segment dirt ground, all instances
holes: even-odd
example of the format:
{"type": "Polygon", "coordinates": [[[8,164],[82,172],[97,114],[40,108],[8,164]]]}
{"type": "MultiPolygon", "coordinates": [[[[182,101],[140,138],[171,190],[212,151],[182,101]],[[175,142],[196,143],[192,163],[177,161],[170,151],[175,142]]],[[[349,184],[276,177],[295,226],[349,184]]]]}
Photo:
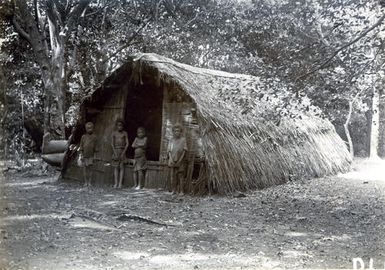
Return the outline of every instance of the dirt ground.
{"type": "Polygon", "coordinates": [[[263,190],[246,193],[244,197],[222,197],[216,196],[202,197],[178,196],[159,190],[144,190],[100,188],[84,189],[80,184],[58,182],[56,176],[37,176],[28,171],[23,173],[9,172],[1,178],[0,199],[0,269],[225,269],[313,269],[352,268],[352,259],[359,257],[369,268],[369,258],[373,258],[374,268],[384,270],[385,256],[385,161],[372,162],[361,160],[355,164],[355,171],[344,175],[289,183],[263,190]]]}

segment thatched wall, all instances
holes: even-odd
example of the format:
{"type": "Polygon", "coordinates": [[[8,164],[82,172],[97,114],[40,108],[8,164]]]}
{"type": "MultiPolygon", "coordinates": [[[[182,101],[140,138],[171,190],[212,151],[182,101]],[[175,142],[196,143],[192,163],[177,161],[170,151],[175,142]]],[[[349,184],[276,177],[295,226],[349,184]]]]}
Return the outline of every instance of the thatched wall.
{"type": "Polygon", "coordinates": [[[199,126],[199,131],[203,146],[207,174],[205,178],[209,191],[224,194],[239,190],[244,190],[267,187],[300,177],[317,177],[340,172],[348,170],[351,160],[345,144],[336,133],[334,128],[330,122],[314,116],[301,115],[301,119],[297,118],[282,118],[278,123],[265,118],[280,100],[278,95],[263,100],[256,98],[262,94],[270,96],[266,86],[259,78],[251,76],[197,68],[179,63],[169,59],[153,54],[142,54],[131,60],[115,72],[81,107],[91,106],[101,102],[104,96],[110,94],[106,89],[111,85],[129,80],[140,84],[144,76],[151,76],[157,86],[163,85],[163,89],[178,89],[186,94],[192,101],[196,107],[199,126]],[[248,111],[244,110],[247,103],[248,111]]]}
{"type": "MultiPolygon", "coordinates": [[[[266,187],[300,177],[317,177],[348,170],[351,161],[346,147],[330,122],[314,116],[308,116],[302,115],[302,119],[283,119],[278,126],[267,119],[262,119],[255,113],[243,114],[242,107],[237,105],[237,97],[248,99],[265,92],[263,83],[256,77],[197,68],[182,64],[169,59],[152,54],[143,54],[138,57],[134,66],[134,73],[150,72],[165,82],[176,84],[190,95],[195,102],[197,107],[203,145],[205,152],[209,186],[214,192],[227,193],[236,190],[243,190],[266,187]]],[[[269,101],[259,101],[257,106],[262,106],[265,110],[269,110],[269,101]]]]}

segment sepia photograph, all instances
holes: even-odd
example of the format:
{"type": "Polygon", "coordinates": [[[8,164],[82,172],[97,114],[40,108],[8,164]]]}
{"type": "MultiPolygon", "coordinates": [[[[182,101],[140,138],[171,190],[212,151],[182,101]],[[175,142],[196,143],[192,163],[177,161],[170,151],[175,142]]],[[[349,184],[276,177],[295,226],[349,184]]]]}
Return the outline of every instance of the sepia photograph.
{"type": "Polygon", "coordinates": [[[0,0],[0,270],[198,270],[385,269],[385,0],[0,0]]]}

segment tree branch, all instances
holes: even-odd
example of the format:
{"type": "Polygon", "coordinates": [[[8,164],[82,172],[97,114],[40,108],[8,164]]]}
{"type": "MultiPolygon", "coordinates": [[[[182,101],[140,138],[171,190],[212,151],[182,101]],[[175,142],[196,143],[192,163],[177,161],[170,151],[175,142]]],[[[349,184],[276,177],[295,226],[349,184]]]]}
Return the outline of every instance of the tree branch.
{"type": "Polygon", "coordinates": [[[34,8],[35,20],[38,27],[39,27],[39,19],[40,17],[38,11],[38,5],[37,0],[34,0],[33,3],[34,8]]]}
{"type": "Polygon", "coordinates": [[[0,123],[1,125],[6,122],[5,121],[5,120],[8,116],[8,109],[7,107],[3,113],[3,116],[1,118],[0,123]]]}
{"type": "MultiPolygon", "coordinates": [[[[102,5],[98,6],[98,7],[95,11],[85,14],[84,17],[89,17],[102,12],[107,9],[113,7],[113,4],[116,2],[111,1],[109,2],[107,2],[102,5]]],[[[134,15],[133,17],[135,17],[134,15]]]]}
{"type": "Polygon", "coordinates": [[[59,46],[60,40],[60,35],[58,21],[60,21],[60,19],[55,9],[55,5],[53,0],[49,0],[48,2],[47,0],[47,8],[46,12],[48,19],[50,36],[49,34],[51,48],[54,53],[54,55],[56,51],[59,46]]]}
{"type": "Polygon", "coordinates": [[[145,24],[144,24],[138,29],[137,30],[128,40],[125,44],[120,47],[113,53],[108,57],[111,58],[115,56],[125,49],[131,45],[132,45],[132,41],[137,37],[140,32],[141,31],[147,26],[150,21],[149,19],[145,24]]]}
{"type": "Polygon", "coordinates": [[[364,37],[370,32],[377,27],[383,22],[385,18],[385,14],[379,18],[377,22],[370,27],[368,28],[364,31],[358,36],[349,42],[348,42],[336,50],[330,57],[325,60],[322,64],[308,72],[302,75],[297,77],[295,80],[297,80],[305,78],[319,70],[320,70],[326,66],[329,62],[331,62],[334,57],[342,51],[358,41],[362,38],[364,37]]]}
{"type": "Polygon", "coordinates": [[[35,10],[35,18],[38,28],[44,37],[45,39],[45,30],[46,20],[42,15],[39,9],[39,7],[37,1],[38,0],[35,0],[34,4],[35,10]]]}
{"type": "Polygon", "coordinates": [[[64,25],[65,23],[66,18],[68,13],[67,12],[66,6],[64,6],[62,2],[58,0],[53,0],[55,4],[58,20],[59,18],[60,25],[64,25]]]}
{"type": "Polygon", "coordinates": [[[68,16],[67,27],[67,31],[70,31],[75,27],[78,20],[86,9],[92,0],[80,0],[80,1],[76,7],[72,9],[72,10],[68,16]]]}
{"type": "Polygon", "coordinates": [[[199,14],[199,12],[196,12],[195,16],[186,23],[183,27],[185,27],[189,26],[192,22],[196,20],[199,14]]]}
{"type": "Polygon", "coordinates": [[[370,65],[376,60],[380,52],[384,49],[384,45],[385,45],[384,41],[381,41],[381,42],[380,46],[379,46],[377,51],[374,56],[373,59],[365,64],[359,71],[355,73],[350,76],[349,82],[352,83],[352,82],[356,75],[357,76],[361,75],[369,66],[370,65]]]}
{"type": "Polygon", "coordinates": [[[68,0],[65,8],[67,13],[68,14],[73,4],[73,0],[68,0]]]}
{"type": "Polygon", "coordinates": [[[31,43],[31,38],[29,34],[25,31],[24,30],[16,20],[15,15],[14,15],[12,19],[12,23],[17,33],[18,33],[31,44],[32,42],[31,43]]]}

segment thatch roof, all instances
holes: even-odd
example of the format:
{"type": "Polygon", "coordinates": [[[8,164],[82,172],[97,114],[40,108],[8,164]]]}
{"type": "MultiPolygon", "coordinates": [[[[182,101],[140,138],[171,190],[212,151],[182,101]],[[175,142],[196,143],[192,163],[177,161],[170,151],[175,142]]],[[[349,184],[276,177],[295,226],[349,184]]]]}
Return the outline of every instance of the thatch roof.
{"type": "Polygon", "coordinates": [[[282,183],[292,178],[303,177],[317,177],[345,171],[349,168],[351,160],[345,144],[336,133],[332,123],[316,116],[295,112],[301,116],[294,118],[284,117],[280,118],[278,123],[275,119],[266,118],[284,103],[279,95],[273,94],[272,88],[280,82],[271,83],[269,88],[261,78],[248,75],[230,73],[193,67],[155,54],[141,54],[136,56],[112,74],[92,95],[83,105],[93,103],[102,102],[104,95],[109,94],[109,85],[117,84],[117,80],[132,78],[140,81],[141,74],[150,73],[156,76],[157,80],[176,85],[188,94],[196,104],[201,135],[206,159],[209,187],[219,193],[227,193],[237,190],[245,190],[265,187],[282,183]]]}

